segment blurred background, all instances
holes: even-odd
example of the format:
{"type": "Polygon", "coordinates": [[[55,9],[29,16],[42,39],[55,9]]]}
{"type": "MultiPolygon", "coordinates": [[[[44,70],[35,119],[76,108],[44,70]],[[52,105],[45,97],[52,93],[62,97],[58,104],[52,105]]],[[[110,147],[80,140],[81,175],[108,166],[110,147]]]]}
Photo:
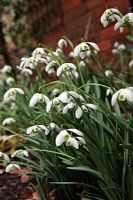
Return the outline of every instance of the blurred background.
{"type": "Polygon", "coordinates": [[[119,9],[124,14],[132,10],[132,6],[133,2],[128,0],[1,0],[0,3],[0,66],[3,66],[5,63],[14,65],[18,64],[18,60],[25,55],[28,55],[28,51],[30,51],[34,48],[40,43],[41,43],[51,48],[55,48],[57,45],[57,41],[63,36],[67,37],[75,44],[81,41],[81,38],[84,38],[88,41],[92,41],[98,44],[101,50],[102,59],[105,60],[111,56],[111,50],[115,41],[126,42],[125,36],[129,34],[128,30],[125,29],[122,33],[113,30],[113,24],[108,26],[107,28],[103,28],[100,22],[100,18],[102,14],[106,8],[114,7],[119,9]]]}

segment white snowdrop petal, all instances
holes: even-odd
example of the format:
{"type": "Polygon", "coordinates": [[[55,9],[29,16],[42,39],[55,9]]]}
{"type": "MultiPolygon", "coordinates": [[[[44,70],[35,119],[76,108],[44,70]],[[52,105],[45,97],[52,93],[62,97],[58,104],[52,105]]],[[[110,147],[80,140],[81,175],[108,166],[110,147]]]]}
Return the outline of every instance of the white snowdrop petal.
{"type": "Polygon", "coordinates": [[[97,105],[91,104],[86,104],[86,106],[92,109],[97,110],[98,109],[97,105]]]}
{"type": "Polygon", "coordinates": [[[61,74],[63,70],[63,66],[61,65],[57,70],[57,76],[61,76],[59,75],[61,74]]]}
{"type": "Polygon", "coordinates": [[[23,94],[24,94],[24,91],[20,88],[14,88],[18,93],[23,94]]]}
{"type": "Polygon", "coordinates": [[[125,95],[127,100],[131,102],[133,102],[133,90],[129,88],[125,88],[127,89],[124,89],[124,93],[125,95]]]}
{"type": "Polygon", "coordinates": [[[30,100],[29,106],[32,107],[36,105],[38,101],[39,94],[37,93],[35,94],[34,94],[30,100]]]}
{"type": "Polygon", "coordinates": [[[11,172],[9,171],[16,169],[14,168],[18,169],[21,169],[19,165],[15,164],[10,164],[6,167],[6,171],[5,169],[6,173],[11,172]]]}
{"type": "Polygon", "coordinates": [[[84,138],[81,137],[77,137],[75,138],[79,140],[81,144],[86,144],[86,140],[85,142],[84,138]]]}
{"type": "Polygon", "coordinates": [[[28,128],[26,132],[27,132],[27,133],[29,136],[32,132],[34,128],[34,126],[32,126],[28,128]]]}
{"type": "Polygon", "coordinates": [[[67,129],[66,132],[67,130],[76,134],[80,136],[83,136],[83,132],[80,131],[76,129],[67,129]]]}
{"type": "Polygon", "coordinates": [[[114,106],[117,100],[118,96],[120,92],[120,90],[116,92],[115,92],[113,96],[112,97],[111,101],[111,105],[114,106]]]}
{"type": "Polygon", "coordinates": [[[61,146],[65,140],[64,133],[62,130],[57,136],[56,139],[55,144],[56,142],[56,146],[61,146]]]}
{"type": "Polygon", "coordinates": [[[45,95],[43,95],[44,99],[47,105],[47,103],[51,100],[45,95]]]}
{"type": "Polygon", "coordinates": [[[79,149],[79,145],[77,140],[73,137],[71,137],[66,141],[70,143],[70,145],[77,149],[79,149]]]}
{"type": "Polygon", "coordinates": [[[62,92],[58,97],[59,100],[64,103],[67,103],[68,97],[68,93],[66,92],[62,92]]]}
{"type": "Polygon", "coordinates": [[[87,43],[92,46],[92,47],[98,51],[100,50],[100,49],[97,44],[96,44],[92,42],[85,42],[87,43]]]}
{"type": "Polygon", "coordinates": [[[79,107],[78,107],[75,112],[75,116],[78,120],[79,119],[82,117],[83,113],[82,109],[79,107]]]}
{"type": "Polygon", "coordinates": [[[46,112],[49,112],[51,110],[52,104],[52,100],[48,102],[46,106],[46,112]]]}
{"type": "Polygon", "coordinates": [[[63,109],[63,114],[66,114],[68,111],[69,109],[67,104],[63,109]]]}
{"type": "Polygon", "coordinates": [[[74,57],[77,57],[80,51],[82,44],[81,42],[79,45],[78,45],[74,48],[74,52],[72,53],[74,53],[74,57]]]}

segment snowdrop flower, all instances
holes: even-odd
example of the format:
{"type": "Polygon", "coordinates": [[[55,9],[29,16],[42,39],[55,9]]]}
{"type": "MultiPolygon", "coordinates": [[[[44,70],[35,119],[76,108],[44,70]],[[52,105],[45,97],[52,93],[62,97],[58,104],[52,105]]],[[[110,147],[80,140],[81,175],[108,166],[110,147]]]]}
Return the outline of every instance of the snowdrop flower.
{"type": "Polygon", "coordinates": [[[2,73],[5,74],[7,73],[11,73],[12,69],[13,68],[9,65],[5,65],[1,70],[2,73]]]}
{"type": "Polygon", "coordinates": [[[7,118],[3,120],[2,124],[3,126],[13,124],[11,123],[16,123],[16,120],[13,118],[7,118]]]}
{"type": "Polygon", "coordinates": [[[0,158],[3,158],[5,161],[10,162],[9,156],[7,154],[0,152],[0,158]]]}
{"type": "Polygon", "coordinates": [[[83,139],[85,138],[79,137],[75,137],[78,141],[79,145],[85,145],[86,143],[87,142],[83,139]]]}
{"type": "Polygon", "coordinates": [[[116,41],[114,44],[114,46],[116,49],[119,45],[120,44],[116,41]]]}
{"type": "Polygon", "coordinates": [[[54,98],[54,99],[49,102],[48,103],[46,107],[46,112],[49,112],[50,111],[52,107],[56,107],[60,105],[61,101],[63,103],[70,103],[72,99],[73,101],[75,98],[80,100],[83,101],[84,101],[84,98],[76,92],[74,91],[64,91],[66,92],[62,92],[59,96],[54,98]]]}
{"type": "Polygon", "coordinates": [[[118,45],[117,49],[121,51],[125,50],[126,48],[127,47],[123,44],[119,44],[121,45],[118,45]]]}
{"type": "Polygon", "coordinates": [[[35,49],[32,54],[34,56],[40,54],[42,56],[46,55],[46,52],[44,48],[40,47],[39,47],[35,49]]]}
{"type": "Polygon", "coordinates": [[[71,109],[76,108],[75,115],[76,118],[79,119],[82,117],[84,111],[88,111],[87,107],[93,109],[93,110],[97,110],[98,108],[96,105],[92,104],[86,104],[81,106],[81,107],[76,105],[76,103],[71,102],[67,104],[63,109],[63,114],[66,114],[70,108],[71,109]]]}
{"type": "Polygon", "coordinates": [[[79,62],[79,66],[85,68],[86,66],[86,64],[83,60],[79,62]]]}
{"type": "Polygon", "coordinates": [[[61,38],[58,42],[58,47],[61,49],[63,49],[63,47],[67,47],[67,41],[66,40],[62,38],[62,40],[61,38]]]}
{"type": "Polygon", "coordinates": [[[113,91],[110,87],[108,90],[107,88],[106,95],[106,96],[110,96],[108,95],[113,94],[113,91]]]}
{"type": "Polygon", "coordinates": [[[35,58],[34,57],[30,57],[28,58],[22,58],[21,60],[20,67],[21,69],[26,68],[34,69],[37,64],[38,64],[35,58]]]}
{"type": "Polygon", "coordinates": [[[133,61],[132,59],[129,63],[129,68],[132,68],[133,66],[133,61]]]}
{"type": "Polygon", "coordinates": [[[13,102],[16,98],[16,93],[24,94],[24,91],[22,89],[18,88],[10,88],[4,95],[4,99],[3,97],[5,103],[6,102],[10,102],[8,101],[13,100],[13,102]]]}
{"type": "Polygon", "coordinates": [[[74,52],[72,50],[69,54],[70,59],[71,58],[74,58],[74,52]]]}
{"type": "Polygon", "coordinates": [[[65,129],[67,130],[63,130],[57,135],[56,140],[55,142],[57,147],[62,145],[65,141],[67,146],[72,146],[77,149],[79,149],[79,141],[78,143],[79,138],[78,140],[74,137],[72,137],[72,133],[73,134],[77,135],[81,137],[83,136],[83,133],[80,131],[76,129],[65,129]]]}
{"type": "Polygon", "coordinates": [[[11,156],[12,158],[22,156],[28,157],[29,155],[28,151],[26,150],[18,149],[20,150],[15,150],[17,151],[13,152],[11,156]]]}
{"type": "Polygon", "coordinates": [[[126,100],[132,103],[133,101],[133,87],[129,87],[127,88],[121,89],[114,93],[112,97],[111,102],[112,106],[114,106],[118,98],[119,101],[125,101],[126,100]]]}
{"type": "Polygon", "coordinates": [[[114,8],[109,8],[111,9],[107,9],[102,15],[100,20],[103,25],[103,27],[108,27],[106,26],[110,23],[108,22],[112,22],[116,20],[119,21],[121,20],[122,16],[119,10],[114,8]]]}
{"type": "Polygon", "coordinates": [[[55,88],[54,90],[53,88],[52,95],[55,96],[60,93],[60,90],[58,88],[55,88]]]}
{"type": "Polygon", "coordinates": [[[67,92],[72,99],[72,97],[78,99],[82,101],[84,101],[84,98],[76,92],[74,91],[67,91],[67,92]]]}
{"type": "Polygon", "coordinates": [[[46,104],[50,101],[48,97],[42,94],[38,93],[34,94],[30,100],[29,106],[32,107],[36,105],[38,103],[44,103],[45,101],[46,104]]]}
{"type": "Polygon", "coordinates": [[[21,169],[19,165],[15,164],[9,164],[6,168],[6,173],[10,172],[11,171],[17,169],[21,169]]]}
{"type": "Polygon", "coordinates": [[[74,52],[74,56],[77,57],[78,55],[82,58],[80,59],[84,59],[88,52],[91,52],[91,48],[93,48],[95,50],[99,51],[100,50],[98,46],[96,46],[98,45],[92,42],[83,42],[81,43],[75,47],[74,52]]]}
{"type": "Polygon", "coordinates": [[[45,68],[45,70],[48,74],[50,70],[53,69],[55,73],[54,67],[58,65],[57,64],[56,61],[53,61],[49,62],[45,68]]]}
{"type": "Polygon", "coordinates": [[[50,100],[46,106],[46,112],[49,112],[50,111],[52,107],[58,107],[60,104],[60,99],[57,97],[53,98],[51,101],[50,100]]]}
{"type": "Polygon", "coordinates": [[[118,54],[119,52],[119,50],[117,49],[112,49],[112,53],[114,54],[118,54]]]}
{"type": "Polygon", "coordinates": [[[86,108],[90,108],[94,110],[97,110],[98,108],[96,105],[92,104],[84,104],[86,105],[82,105],[81,108],[79,105],[75,112],[75,116],[78,120],[79,119],[82,117],[84,111],[85,112],[89,110],[86,108]]]}
{"type": "Polygon", "coordinates": [[[126,28],[128,22],[132,27],[133,25],[133,13],[129,13],[125,15],[120,21],[115,24],[114,30],[117,30],[119,27],[120,31],[121,33],[124,29],[125,26],[126,28]]]}
{"type": "Polygon", "coordinates": [[[12,77],[8,77],[6,80],[7,85],[10,85],[15,82],[15,79],[12,77]]]}
{"type": "Polygon", "coordinates": [[[32,75],[33,74],[32,70],[27,68],[23,68],[21,72],[21,74],[26,75],[24,76],[32,75]]]}
{"type": "Polygon", "coordinates": [[[113,71],[111,70],[106,70],[105,72],[105,76],[108,77],[112,77],[113,75],[113,71]]]}
{"type": "Polygon", "coordinates": [[[77,69],[75,65],[71,63],[65,63],[61,65],[57,70],[57,76],[60,76],[61,73],[64,72],[72,70],[76,70],[77,69]]]}
{"type": "Polygon", "coordinates": [[[49,134],[49,130],[46,126],[42,125],[36,125],[29,127],[27,130],[27,134],[31,136],[35,136],[37,133],[42,131],[42,129],[45,133],[45,135],[48,135],[49,134]]]}
{"type": "Polygon", "coordinates": [[[51,130],[56,129],[58,131],[60,131],[60,127],[56,124],[52,122],[52,124],[51,122],[47,128],[49,129],[53,129],[51,130]]]}
{"type": "Polygon", "coordinates": [[[57,48],[55,52],[57,56],[59,56],[63,54],[63,51],[59,48],[57,48]]]}

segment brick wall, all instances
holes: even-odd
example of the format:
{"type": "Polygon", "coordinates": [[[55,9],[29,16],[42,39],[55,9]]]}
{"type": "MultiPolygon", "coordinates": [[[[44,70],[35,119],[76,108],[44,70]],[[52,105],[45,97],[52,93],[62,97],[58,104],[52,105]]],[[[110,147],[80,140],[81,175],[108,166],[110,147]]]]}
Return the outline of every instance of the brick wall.
{"type": "MultiPolygon", "coordinates": [[[[87,40],[95,42],[100,46],[101,52],[104,57],[105,53],[108,55],[115,41],[119,41],[124,40],[124,36],[129,32],[125,29],[123,33],[120,33],[118,29],[118,31],[114,31],[113,29],[113,25],[110,25],[104,29],[100,22],[100,18],[103,12],[105,11],[106,7],[110,8],[111,7],[115,7],[121,10],[123,14],[124,13],[128,13],[130,5],[128,0],[62,0],[60,6],[59,11],[58,13],[58,8],[53,19],[53,21],[55,25],[55,29],[53,29],[44,34],[37,38],[37,41],[45,44],[50,47],[55,47],[59,38],[60,38],[64,35],[66,36],[76,44],[81,41],[79,40],[84,36],[87,25],[88,25],[88,29],[87,40]],[[59,23],[59,19],[61,18],[60,25],[59,23]],[[56,23],[58,23],[58,25],[56,28],[56,23]]],[[[46,3],[44,3],[45,4],[41,6],[45,6],[46,3]]],[[[57,0],[53,0],[52,2],[56,1],[57,0]]]]}

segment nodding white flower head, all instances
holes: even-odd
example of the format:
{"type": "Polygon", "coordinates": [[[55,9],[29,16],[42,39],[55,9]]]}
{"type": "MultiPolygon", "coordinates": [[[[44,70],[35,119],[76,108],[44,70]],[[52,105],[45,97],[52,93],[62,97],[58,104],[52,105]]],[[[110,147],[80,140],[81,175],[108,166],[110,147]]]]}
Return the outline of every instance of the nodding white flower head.
{"type": "Polygon", "coordinates": [[[11,118],[7,118],[3,120],[2,124],[3,126],[8,125],[9,125],[17,122],[16,121],[15,119],[10,117],[11,118]]]}
{"type": "Polygon", "coordinates": [[[0,158],[3,158],[5,161],[10,162],[9,156],[6,154],[2,152],[0,152],[0,158]]]}
{"type": "Polygon", "coordinates": [[[27,134],[31,136],[33,136],[37,135],[37,133],[42,131],[42,129],[45,133],[45,135],[48,135],[49,134],[49,130],[46,126],[42,125],[36,125],[29,127],[27,130],[27,134]]]}
{"type": "Polygon", "coordinates": [[[70,103],[72,99],[73,100],[78,99],[82,101],[84,101],[84,98],[76,92],[74,91],[64,91],[66,92],[62,92],[58,97],[56,97],[49,102],[48,103],[46,107],[46,112],[49,112],[50,111],[52,107],[58,107],[62,101],[63,104],[64,103],[70,103]]]}
{"type": "Polygon", "coordinates": [[[90,53],[91,53],[91,49],[93,49],[97,51],[99,51],[100,50],[97,44],[96,44],[92,42],[83,42],[81,43],[75,47],[74,51],[74,55],[75,57],[80,56],[81,59],[84,59],[87,54],[90,53]]]}
{"type": "Polygon", "coordinates": [[[56,140],[55,142],[57,147],[62,145],[65,141],[67,146],[72,146],[77,149],[79,149],[79,139],[75,139],[77,138],[72,136],[73,134],[77,135],[81,137],[83,136],[83,133],[80,131],[76,129],[65,129],[67,130],[63,130],[57,135],[56,140]]]}
{"type": "Polygon", "coordinates": [[[69,54],[70,59],[71,58],[74,58],[74,52],[72,50],[69,54]]]}
{"type": "Polygon", "coordinates": [[[7,73],[11,73],[12,69],[13,68],[9,65],[5,65],[1,70],[1,73],[6,74],[7,73]]]}
{"type": "Polygon", "coordinates": [[[75,117],[78,119],[80,119],[82,117],[83,113],[83,112],[87,112],[89,107],[90,108],[93,110],[98,110],[98,106],[94,105],[95,104],[91,104],[87,103],[89,104],[82,105],[80,108],[79,105],[75,113],[75,117]]]}
{"type": "Polygon", "coordinates": [[[34,56],[39,55],[43,56],[46,55],[46,52],[44,48],[40,47],[39,47],[35,49],[32,54],[34,56]]]}
{"type": "Polygon", "coordinates": [[[46,112],[49,112],[50,111],[52,107],[56,107],[60,105],[60,99],[57,97],[53,98],[51,101],[50,100],[46,106],[46,112]]]}
{"type": "Polygon", "coordinates": [[[112,97],[111,102],[112,106],[114,106],[118,98],[119,101],[125,101],[126,100],[130,102],[131,104],[133,101],[133,87],[129,87],[127,88],[121,89],[114,93],[112,97]]]}
{"type": "Polygon", "coordinates": [[[113,71],[111,70],[106,70],[105,72],[105,76],[108,77],[112,77],[113,75],[113,71]]]}
{"type": "Polygon", "coordinates": [[[23,74],[25,76],[32,75],[33,74],[32,70],[27,68],[23,68],[21,72],[21,74],[23,74]]]}
{"type": "Polygon", "coordinates": [[[132,59],[129,63],[129,68],[132,68],[133,66],[133,61],[132,59]]]}
{"type": "Polygon", "coordinates": [[[12,100],[14,100],[12,101],[16,100],[16,93],[24,94],[24,91],[22,89],[18,88],[11,88],[7,91],[6,92],[4,95],[4,99],[3,97],[4,101],[4,102],[8,102],[12,100]]]}
{"type": "Polygon", "coordinates": [[[127,47],[123,44],[119,44],[118,42],[115,42],[114,45],[114,49],[112,49],[112,53],[114,54],[118,54],[120,51],[124,51],[126,48],[127,47]]]}
{"type": "Polygon", "coordinates": [[[50,70],[51,72],[51,69],[53,69],[55,73],[54,67],[58,66],[57,65],[56,61],[53,61],[49,62],[45,68],[45,70],[48,74],[50,70]]]}
{"type": "Polygon", "coordinates": [[[113,90],[110,88],[108,88],[106,92],[106,96],[110,96],[108,95],[113,94],[113,90]]]}
{"type": "Polygon", "coordinates": [[[58,46],[60,49],[64,49],[62,48],[67,47],[67,41],[66,40],[62,38],[62,40],[61,38],[58,42],[58,46]]]}
{"type": "MultiPolygon", "coordinates": [[[[133,13],[129,13],[125,15],[122,19],[122,23],[126,23],[126,22],[131,23],[129,24],[133,26],[133,13]]],[[[125,25],[126,25],[127,24],[125,24],[125,25]]]]}
{"type": "Polygon", "coordinates": [[[119,10],[114,8],[109,8],[111,9],[107,9],[102,15],[100,20],[104,27],[107,27],[109,23],[115,21],[115,20],[120,21],[122,17],[122,15],[119,10]]]}
{"type": "Polygon", "coordinates": [[[117,49],[112,49],[112,54],[119,54],[119,50],[117,49]]]}
{"type": "Polygon", "coordinates": [[[133,25],[133,13],[129,13],[125,15],[125,17],[124,15],[122,19],[118,21],[115,25],[114,30],[120,29],[120,33],[121,32],[125,29],[123,28],[127,26],[128,28],[129,23],[132,27],[133,25]]]}
{"type": "Polygon", "coordinates": [[[60,127],[55,123],[52,122],[52,124],[51,122],[47,128],[50,130],[51,128],[52,130],[55,129],[58,131],[60,131],[60,127]]]}
{"type": "Polygon", "coordinates": [[[114,46],[116,49],[119,45],[120,44],[116,41],[114,44],[114,46]]]}
{"type": "Polygon", "coordinates": [[[52,92],[52,95],[55,96],[60,93],[60,89],[56,88],[54,88],[52,92]]]}
{"type": "Polygon", "coordinates": [[[27,58],[22,58],[21,61],[19,68],[21,69],[26,68],[34,69],[35,67],[38,63],[34,57],[31,57],[27,58]]]}
{"type": "Polygon", "coordinates": [[[62,55],[63,53],[62,49],[58,48],[57,48],[55,52],[57,55],[58,56],[62,55]]]}
{"type": "Polygon", "coordinates": [[[75,115],[76,118],[79,119],[82,117],[84,111],[88,111],[88,108],[90,108],[94,110],[97,110],[98,108],[96,105],[92,104],[86,104],[81,106],[81,107],[76,105],[76,103],[71,102],[67,104],[63,109],[63,114],[65,114],[69,111],[68,110],[75,108],[76,108],[75,115]]]}
{"type": "Polygon", "coordinates": [[[64,72],[72,70],[76,70],[77,69],[75,65],[71,63],[65,63],[61,65],[57,70],[57,76],[60,76],[61,73],[64,72]]]}
{"type": "Polygon", "coordinates": [[[79,62],[79,66],[85,68],[86,66],[86,64],[83,60],[79,62]]]}
{"type": "Polygon", "coordinates": [[[8,77],[6,80],[7,85],[10,85],[14,83],[15,81],[16,80],[12,77],[8,77]]]}
{"type": "Polygon", "coordinates": [[[125,50],[126,48],[127,47],[123,44],[119,44],[121,45],[118,45],[117,49],[121,51],[125,50]]]}
{"type": "Polygon", "coordinates": [[[17,157],[23,156],[28,157],[29,155],[28,151],[26,150],[18,149],[20,150],[17,150],[11,154],[11,156],[12,158],[17,157]]]}
{"type": "Polygon", "coordinates": [[[13,170],[17,169],[21,169],[19,165],[15,164],[10,164],[6,167],[6,171],[5,169],[6,173],[7,173],[13,170]]]}
{"type": "Polygon", "coordinates": [[[30,100],[29,106],[32,107],[36,105],[38,103],[44,103],[45,101],[46,104],[50,101],[48,97],[42,94],[38,93],[34,94],[30,100]]]}

